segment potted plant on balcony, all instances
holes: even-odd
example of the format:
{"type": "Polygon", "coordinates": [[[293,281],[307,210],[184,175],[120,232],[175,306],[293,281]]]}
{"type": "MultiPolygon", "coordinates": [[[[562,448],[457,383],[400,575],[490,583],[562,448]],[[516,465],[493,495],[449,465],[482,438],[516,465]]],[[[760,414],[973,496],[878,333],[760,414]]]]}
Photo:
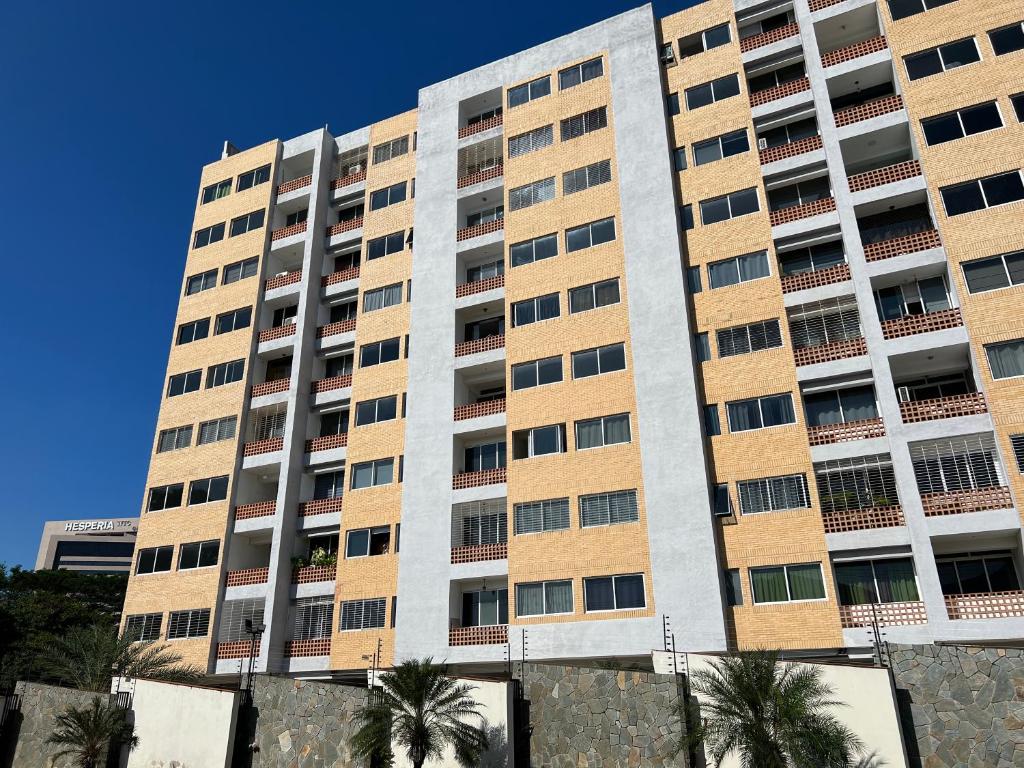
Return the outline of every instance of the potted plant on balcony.
{"type": "Polygon", "coordinates": [[[337,557],[336,553],[329,553],[322,547],[318,547],[311,553],[310,560],[310,565],[317,567],[330,567],[337,565],[337,557]]]}

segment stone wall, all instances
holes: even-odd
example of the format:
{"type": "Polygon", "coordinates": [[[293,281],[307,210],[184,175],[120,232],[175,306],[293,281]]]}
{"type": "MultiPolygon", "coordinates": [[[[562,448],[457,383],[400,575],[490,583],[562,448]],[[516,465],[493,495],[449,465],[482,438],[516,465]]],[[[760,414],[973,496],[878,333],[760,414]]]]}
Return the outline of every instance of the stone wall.
{"type": "Polygon", "coordinates": [[[904,729],[905,740],[911,764],[929,768],[964,766],[971,768],[1010,768],[1024,765],[1024,650],[1013,648],[985,648],[968,646],[904,645],[891,644],[890,658],[904,729]]]}
{"type": "Polygon", "coordinates": [[[685,751],[671,758],[672,746],[679,742],[683,728],[675,713],[675,705],[681,694],[681,687],[674,676],[650,673],[537,664],[525,664],[523,674],[524,696],[529,701],[530,745],[530,768],[681,768],[686,765],[685,751]]]}
{"type": "MultiPolygon", "coordinates": [[[[71,706],[80,707],[88,706],[96,695],[107,701],[110,695],[34,683],[18,682],[14,691],[21,697],[20,711],[12,713],[10,721],[4,732],[5,761],[13,768],[51,768],[51,756],[59,751],[58,747],[46,744],[46,740],[54,731],[56,717],[71,706]]],[[[54,764],[54,768],[64,768],[72,765],[70,758],[65,758],[54,764]]]]}

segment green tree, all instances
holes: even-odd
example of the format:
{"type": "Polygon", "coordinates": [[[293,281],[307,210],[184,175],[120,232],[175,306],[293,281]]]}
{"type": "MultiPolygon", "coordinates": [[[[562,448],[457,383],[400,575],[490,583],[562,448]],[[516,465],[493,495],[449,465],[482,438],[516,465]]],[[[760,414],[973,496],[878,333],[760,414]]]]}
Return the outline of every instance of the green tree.
{"type": "Polygon", "coordinates": [[[112,743],[127,746],[132,749],[138,745],[138,738],[134,733],[134,727],[127,719],[125,710],[111,705],[96,695],[88,707],[81,708],[71,707],[56,717],[56,728],[48,738],[47,743],[58,747],[59,751],[52,756],[53,762],[65,757],[71,757],[76,768],[97,768],[112,743]]]}
{"type": "Polygon", "coordinates": [[[446,677],[444,668],[429,658],[404,661],[391,672],[380,674],[382,689],[378,692],[371,692],[371,702],[356,713],[360,727],[353,739],[353,750],[359,756],[386,763],[390,763],[392,743],[404,750],[415,768],[420,768],[428,758],[441,758],[446,747],[451,747],[458,762],[467,767],[477,764],[481,756],[488,748],[488,738],[483,728],[484,720],[477,704],[470,694],[475,687],[446,677]]]}

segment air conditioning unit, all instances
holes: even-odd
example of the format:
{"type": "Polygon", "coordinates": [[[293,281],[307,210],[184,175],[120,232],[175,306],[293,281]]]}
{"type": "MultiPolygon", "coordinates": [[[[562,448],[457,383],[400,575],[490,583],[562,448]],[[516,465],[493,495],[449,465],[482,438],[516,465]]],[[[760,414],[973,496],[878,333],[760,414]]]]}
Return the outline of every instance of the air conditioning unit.
{"type": "Polygon", "coordinates": [[[289,317],[284,320],[284,325],[294,325],[296,322],[296,317],[292,316],[294,317],[289,317]]]}
{"type": "Polygon", "coordinates": [[[758,138],[757,146],[759,150],[767,149],[767,139],[763,138],[758,138]]]}
{"type": "Polygon", "coordinates": [[[289,274],[287,271],[283,271],[276,274],[275,277],[283,277],[289,274]]]}
{"type": "Polygon", "coordinates": [[[359,164],[354,164],[349,166],[347,171],[347,175],[353,175],[360,172],[362,170],[362,166],[359,164]]]}

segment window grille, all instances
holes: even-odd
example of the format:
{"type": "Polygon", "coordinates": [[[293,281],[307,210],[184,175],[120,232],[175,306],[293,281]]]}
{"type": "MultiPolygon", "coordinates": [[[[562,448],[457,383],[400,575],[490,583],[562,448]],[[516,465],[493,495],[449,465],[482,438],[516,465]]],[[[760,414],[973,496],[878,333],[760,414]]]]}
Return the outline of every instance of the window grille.
{"type": "Polygon", "coordinates": [[[791,337],[794,348],[814,347],[834,342],[858,339],[863,335],[855,296],[844,296],[799,305],[789,308],[788,315],[791,337]]]}
{"type": "Polygon", "coordinates": [[[318,597],[298,598],[294,604],[294,616],[292,640],[309,640],[330,638],[332,632],[333,624],[333,597],[318,597]]]}
{"type": "Polygon", "coordinates": [[[460,178],[497,167],[502,166],[502,146],[500,138],[493,138],[462,149],[458,151],[458,177],[460,178]]]}
{"type": "Polygon", "coordinates": [[[950,492],[1003,486],[1002,473],[992,433],[972,435],[959,436],[910,444],[910,453],[919,490],[922,494],[950,492]]]}
{"type": "Polygon", "coordinates": [[[157,613],[129,615],[125,624],[124,635],[138,641],[151,641],[159,639],[162,622],[162,613],[157,613]]]}
{"type": "Polygon", "coordinates": [[[218,642],[233,642],[250,639],[251,635],[246,632],[245,622],[248,618],[254,627],[263,623],[264,617],[265,598],[250,598],[248,599],[225,601],[222,605],[219,619],[218,642]]]}
{"type": "Polygon", "coordinates": [[[516,535],[536,532],[569,529],[569,507],[568,498],[549,500],[516,504],[514,508],[515,530],[516,535]]]}
{"type": "Polygon", "coordinates": [[[581,496],[579,500],[580,512],[580,527],[600,526],[632,522],[639,520],[636,489],[623,491],[603,493],[581,496]]]}
{"type": "Polygon", "coordinates": [[[376,628],[383,628],[385,624],[385,597],[342,602],[339,631],[349,631],[376,628]]]}
{"type": "Polygon", "coordinates": [[[894,506],[900,504],[890,454],[878,454],[859,457],[832,460],[815,464],[814,468],[822,512],[826,513],[894,506]]]}
{"type": "Polygon", "coordinates": [[[507,543],[507,512],[506,501],[502,499],[462,503],[453,506],[452,515],[451,543],[452,547],[473,546],[503,543],[507,543]]]}
{"type": "Polygon", "coordinates": [[[287,406],[284,402],[276,405],[257,410],[250,416],[249,433],[249,441],[255,441],[284,436],[287,413],[287,406]]]}
{"type": "Polygon", "coordinates": [[[785,476],[770,477],[737,482],[741,513],[746,514],[810,507],[810,501],[805,474],[794,474],[785,476]]]}
{"type": "Polygon", "coordinates": [[[167,640],[184,638],[205,637],[209,631],[210,609],[194,609],[174,612],[170,612],[167,634],[167,640]]]}

